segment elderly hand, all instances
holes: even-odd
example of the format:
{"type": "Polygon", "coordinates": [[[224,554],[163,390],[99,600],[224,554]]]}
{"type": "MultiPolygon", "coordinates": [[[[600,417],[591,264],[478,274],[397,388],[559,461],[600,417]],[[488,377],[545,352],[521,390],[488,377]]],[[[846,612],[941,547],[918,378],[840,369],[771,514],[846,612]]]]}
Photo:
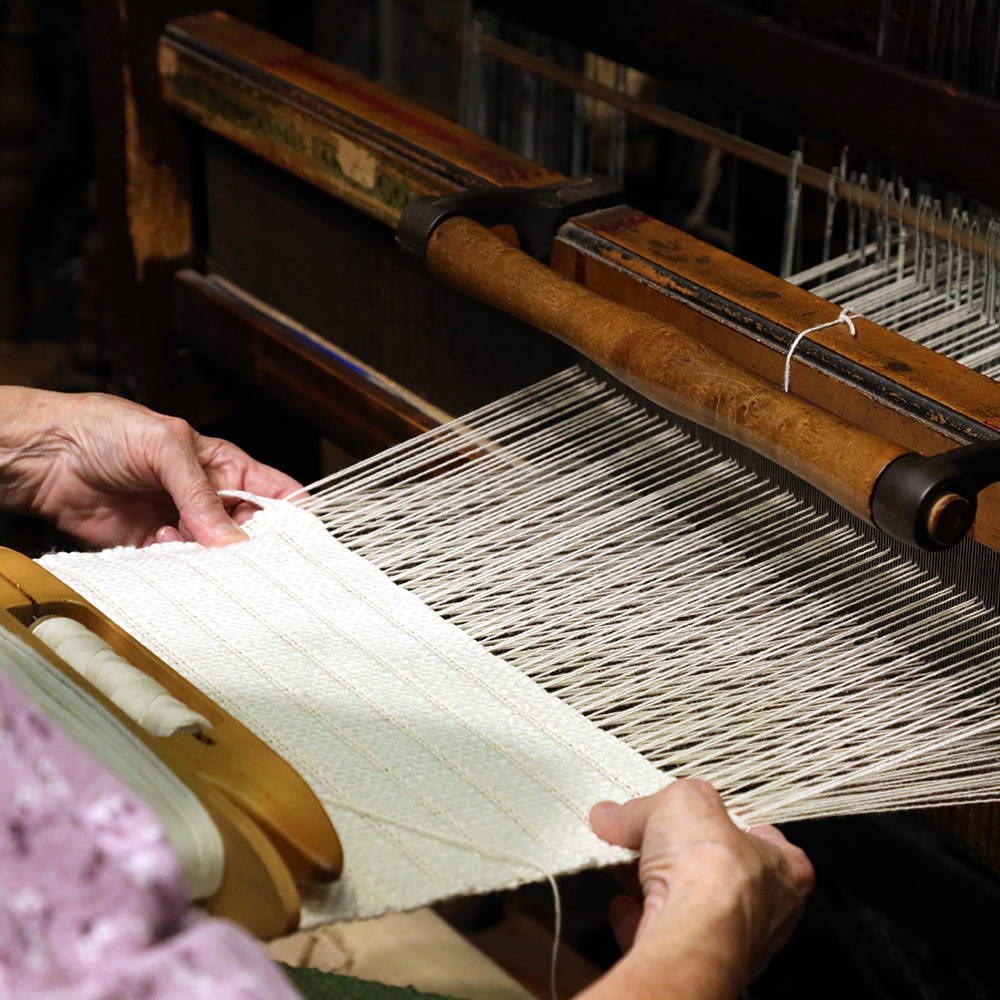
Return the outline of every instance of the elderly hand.
{"type": "Polygon", "coordinates": [[[141,545],[184,538],[208,545],[222,545],[245,538],[216,491],[241,490],[280,499],[301,489],[298,483],[279,471],[259,463],[228,441],[201,436],[182,420],[161,415],[137,404],[105,394],[66,394],[14,387],[0,387],[0,506],[44,517],[87,546],[141,545]]]}
{"type": "Polygon", "coordinates": [[[639,850],[638,874],[643,903],[627,897],[616,900],[611,913],[617,936],[627,954],[609,973],[581,995],[581,999],[669,997],[673,1000],[732,1000],[789,938],[814,881],[809,859],[774,827],[762,825],[745,834],[732,823],[716,790],[704,782],[680,779],[654,795],[622,804],[598,803],[590,816],[595,833],[611,843],[639,850]]]}

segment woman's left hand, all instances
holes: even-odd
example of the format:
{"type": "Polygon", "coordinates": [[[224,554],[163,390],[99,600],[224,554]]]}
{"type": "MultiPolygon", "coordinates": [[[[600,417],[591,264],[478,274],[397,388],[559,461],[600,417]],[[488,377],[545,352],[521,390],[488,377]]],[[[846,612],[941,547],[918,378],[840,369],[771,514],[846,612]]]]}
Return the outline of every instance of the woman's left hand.
{"type": "Polygon", "coordinates": [[[119,545],[144,546],[156,541],[193,540],[206,545],[221,545],[246,538],[236,522],[249,515],[244,511],[230,511],[217,493],[221,490],[243,490],[266,497],[283,498],[301,490],[301,485],[279,471],[256,461],[228,441],[202,436],[181,419],[164,416],[135,403],[105,394],[68,394],[4,386],[0,390],[0,505],[44,517],[86,546],[97,548],[119,545]]]}

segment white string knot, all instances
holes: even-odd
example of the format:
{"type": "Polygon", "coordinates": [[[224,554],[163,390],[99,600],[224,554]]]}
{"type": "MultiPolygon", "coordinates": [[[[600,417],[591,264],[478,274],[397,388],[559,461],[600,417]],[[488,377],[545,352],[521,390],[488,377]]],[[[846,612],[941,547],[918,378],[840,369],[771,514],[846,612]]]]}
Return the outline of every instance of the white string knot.
{"type": "Polygon", "coordinates": [[[789,393],[791,364],[794,353],[803,338],[812,333],[841,324],[846,324],[852,337],[856,337],[857,333],[853,319],[858,318],[858,314],[852,313],[848,308],[844,306],[836,319],[824,323],[818,324],[800,332],[791,343],[785,360],[783,386],[784,392],[789,393]]]}

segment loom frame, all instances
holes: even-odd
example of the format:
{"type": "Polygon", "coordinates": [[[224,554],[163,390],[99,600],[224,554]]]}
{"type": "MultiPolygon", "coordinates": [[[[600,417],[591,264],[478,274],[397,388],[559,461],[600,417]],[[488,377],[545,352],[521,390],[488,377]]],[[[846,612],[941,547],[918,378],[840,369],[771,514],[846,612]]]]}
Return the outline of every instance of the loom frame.
{"type": "MultiPolygon", "coordinates": [[[[105,111],[96,117],[106,293],[117,306],[107,325],[111,367],[127,375],[134,395],[153,406],[179,410],[196,422],[228,410],[230,397],[218,384],[220,369],[234,374],[240,384],[260,388],[362,454],[434,424],[433,401],[407,414],[401,394],[350,373],[350,365],[327,350],[329,338],[311,330],[309,338],[296,338],[302,319],[271,303],[262,308],[254,289],[226,283],[206,268],[198,238],[205,210],[201,159],[209,128],[194,128],[173,113],[169,82],[163,90],[156,59],[163,24],[203,8],[190,0],[91,0],[89,11],[95,106],[105,111]],[[200,352],[222,364],[206,368],[196,363],[200,352]],[[154,205],[163,224],[150,225],[149,214],[154,205]]],[[[604,219],[574,220],[558,235],[553,262],[557,269],[607,296],[686,327],[735,360],[777,383],[790,333],[829,317],[809,294],[638,212],[612,210],[604,219]]],[[[928,454],[975,440],[995,440],[1000,430],[1000,390],[993,382],[884,330],[877,353],[855,353],[852,343],[830,330],[821,332],[798,354],[794,391],[859,424],[928,454]]],[[[429,184],[421,193],[456,191],[461,175],[493,183],[550,183],[559,177],[448,123],[447,132],[470,142],[462,156],[446,138],[438,151],[439,186],[429,184]],[[473,169],[467,161],[488,152],[493,166],[473,169]]],[[[1000,811],[987,809],[948,810],[946,824],[983,851],[1000,852],[1000,811]]],[[[371,122],[367,133],[384,154],[394,108],[404,106],[420,121],[445,121],[384,91],[383,119],[371,122]]],[[[226,140],[300,178],[306,170],[301,159],[269,150],[266,144],[231,135],[226,140]]],[[[978,537],[992,547],[1000,547],[1000,500],[995,489],[983,495],[978,537]]],[[[230,80],[239,93],[266,94],[277,85],[274,74],[250,65],[251,73],[230,80]]],[[[294,90],[299,109],[309,100],[326,116],[322,127],[337,129],[330,101],[313,83],[294,90]]],[[[260,18],[261,3],[239,0],[229,8],[248,18],[260,18]]],[[[289,45],[271,37],[269,51],[288,54],[289,45]]]]}
{"type": "MultiPolygon", "coordinates": [[[[395,226],[403,206],[415,198],[490,185],[541,186],[562,178],[317,57],[222,15],[202,15],[171,23],[160,41],[159,57],[165,96],[171,106],[202,126],[383,222],[395,226]],[[371,177],[367,186],[340,166],[352,156],[371,177]]],[[[778,384],[786,350],[799,331],[827,319],[832,307],[816,297],[625,205],[571,220],[557,236],[552,265],[563,274],[622,303],[640,307],[685,329],[695,323],[698,336],[740,364],[778,384]],[[642,295],[641,287],[656,289],[657,298],[642,295]]],[[[795,393],[861,426],[923,453],[936,453],[956,443],[1000,440],[1000,388],[992,381],[864,320],[864,347],[835,330],[822,331],[802,344],[796,363],[795,393]]],[[[977,538],[994,549],[1000,546],[1000,511],[994,489],[984,496],[976,531],[977,538]]]]}

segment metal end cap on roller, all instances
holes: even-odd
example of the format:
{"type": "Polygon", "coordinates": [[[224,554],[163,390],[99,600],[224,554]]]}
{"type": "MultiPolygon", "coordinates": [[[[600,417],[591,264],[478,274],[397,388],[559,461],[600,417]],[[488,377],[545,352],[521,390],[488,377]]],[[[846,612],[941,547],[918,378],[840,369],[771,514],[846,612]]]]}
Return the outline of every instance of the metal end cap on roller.
{"type": "Polygon", "coordinates": [[[950,548],[965,538],[975,521],[977,506],[975,494],[969,495],[963,486],[961,474],[945,461],[911,453],[902,455],[887,466],[877,480],[871,496],[872,519],[876,525],[895,538],[931,551],[950,548]]]}

